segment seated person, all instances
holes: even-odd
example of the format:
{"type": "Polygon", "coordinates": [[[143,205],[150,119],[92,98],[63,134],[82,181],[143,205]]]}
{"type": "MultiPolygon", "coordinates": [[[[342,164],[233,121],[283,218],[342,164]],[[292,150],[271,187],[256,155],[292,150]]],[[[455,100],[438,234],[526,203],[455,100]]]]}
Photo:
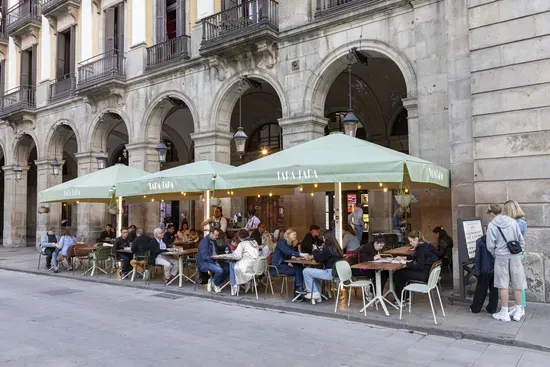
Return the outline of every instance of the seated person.
{"type": "Polygon", "coordinates": [[[44,255],[46,255],[46,269],[50,271],[52,258],[54,252],[56,248],[55,246],[58,242],[57,236],[55,234],[55,227],[49,227],[47,233],[41,236],[40,245],[40,252],[44,255]]]}
{"type": "Polygon", "coordinates": [[[204,237],[204,231],[199,229],[200,230],[196,230],[196,233],[198,237],[198,241],[202,240],[204,237]]]}
{"type": "Polygon", "coordinates": [[[253,238],[249,236],[248,230],[242,228],[238,233],[237,238],[239,242],[235,250],[231,253],[232,259],[238,261],[230,261],[230,273],[231,295],[236,295],[239,285],[247,283],[255,277],[255,265],[259,255],[259,247],[257,243],[253,238]]]}
{"type": "Polygon", "coordinates": [[[132,243],[131,249],[132,253],[133,253],[138,256],[145,256],[147,252],[151,250],[150,243],[152,239],[148,236],[144,235],[144,232],[142,228],[140,228],[136,230],[136,237],[134,241],[132,243]]]}
{"type": "Polygon", "coordinates": [[[118,252],[118,250],[123,250],[124,248],[129,246],[129,234],[128,229],[122,229],[121,236],[117,238],[114,242],[112,250],[116,257],[118,259],[122,261],[122,266],[120,270],[120,276],[123,277],[131,270],[130,262],[132,258],[132,255],[125,253],[118,252]]]}
{"type": "Polygon", "coordinates": [[[116,234],[113,228],[112,224],[107,224],[106,227],[105,231],[101,232],[100,235],[97,240],[99,242],[110,242],[116,238],[116,234]]]}
{"type": "Polygon", "coordinates": [[[189,240],[189,232],[188,223],[186,222],[182,222],[181,226],[176,235],[177,239],[183,242],[188,242],[189,240]]]}
{"type": "Polygon", "coordinates": [[[353,254],[360,248],[360,244],[358,239],[357,239],[355,231],[351,225],[347,224],[348,225],[344,225],[343,232],[343,248],[347,255],[348,254],[353,254]]]}
{"type": "Polygon", "coordinates": [[[154,237],[150,242],[150,253],[151,259],[156,265],[163,266],[164,270],[164,280],[166,284],[174,277],[178,275],[179,269],[178,260],[170,256],[165,255],[164,253],[175,250],[175,248],[169,248],[167,244],[163,240],[163,229],[157,228],[153,231],[154,237]]]}
{"type": "Polygon", "coordinates": [[[194,244],[198,243],[200,240],[199,235],[196,229],[193,228],[189,230],[188,238],[188,242],[190,242],[194,244]]]}
{"type": "Polygon", "coordinates": [[[175,238],[175,228],[173,224],[171,223],[169,223],[166,227],[166,231],[164,232],[163,239],[164,243],[170,248],[171,248],[175,238]]]}
{"type": "Polygon", "coordinates": [[[333,265],[338,261],[343,259],[343,252],[338,243],[332,231],[325,231],[323,235],[324,243],[320,249],[314,244],[313,252],[313,256],[316,261],[322,265],[323,269],[313,268],[307,268],[303,270],[303,274],[305,285],[307,290],[306,299],[310,299],[313,297],[314,300],[321,302],[321,293],[320,280],[333,280],[332,271],[333,265]]]}
{"type": "Polygon", "coordinates": [[[312,254],[313,249],[313,245],[320,246],[322,245],[323,241],[319,239],[320,229],[320,227],[314,224],[310,226],[310,232],[306,234],[301,243],[301,252],[303,253],[312,254]]]}
{"type": "Polygon", "coordinates": [[[198,270],[203,273],[210,272],[214,274],[213,281],[213,288],[216,293],[220,293],[221,289],[220,287],[222,283],[227,277],[229,273],[229,264],[226,262],[220,261],[218,265],[211,256],[216,255],[219,251],[217,243],[219,232],[217,228],[211,228],[209,234],[202,239],[199,244],[197,256],[197,262],[198,270]]]}
{"type": "Polygon", "coordinates": [[[303,288],[303,276],[302,271],[304,267],[300,264],[291,264],[284,261],[295,257],[302,257],[307,258],[308,254],[295,251],[294,247],[297,243],[297,234],[295,230],[288,228],[282,238],[278,241],[274,251],[271,263],[277,270],[271,267],[271,275],[283,274],[294,277],[294,290],[295,296],[303,294],[307,294],[303,288]]]}
{"type": "MultiPolygon", "coordinates": [[[[62,235],[58,242],[57,247],[54,252],[52,257],[53,265],[51,269],[56,273],[59,271],[59,262],[63,261],[67,255],[68,248],[76,244],[76,239],[71,235],[69,229],[65,228],[62,233],[62,235]]],[[[71,266],[70,259],[68,259],[69,270],[72,270],[71,266]]]]}
{"type": "Polygon", "coordinates": [[[271,235],[266,231],[266,227],[264,223],[260,223],[256,229],[254,230],[250,236],[253,240],[254,239],[259,246],[262,252],[263,256],[267,257],[270,254],[274,247],[272,244],[271,235]]]}
{"type": "Polygon", "coordinates": [[[436,239],[436,247],[438,250],[438,257],[442,262],[442,266],[448,266],[452,261],[452,255],[453,241],[451,237],[447,234],[446,230],[439,226],[432,229],[436,239]]]}
{"type": "Polygon", "coordinates": [[[137,227],[134,225],[130,225],[128,228],[128,237],[129,243],[132,243],[135,238],[136,238],[137,234],[136,235],[137,227]]]}
{"type": "MultiPolygon", "coordinates": [[[[380,253],[386,245],[384,237],[380,235],[378,235],[373,238],[373,241],[366,244],[361,247],[358,253],[358,263],[372,261],[381,259],[382,257],[380,253]]],[[[352,269],[352,275],[355,277],[365,277],[371,279],[375,277],[375,270],[352,269]]],[[[389,271],[381,271],[381,280],[382,288],[383,290],[386,282],[389,278],[389,271]]]]}
{"type": "Polygon", "coordinates": [[[409,243],[415,250],[414,254],[406,258],[413,261],[408,263],[403,259],[400,261],[405,265],[405,269],[397,270],[394,274],[395,291],[398,297],[400,298],[403,289],[408,281],[413,280],[424,282],[428,281],[431,266],[438,260],[438,251],[432,244],[425,242],[422,234],[418,231],[411,231],[408,236],[409,243]]]}

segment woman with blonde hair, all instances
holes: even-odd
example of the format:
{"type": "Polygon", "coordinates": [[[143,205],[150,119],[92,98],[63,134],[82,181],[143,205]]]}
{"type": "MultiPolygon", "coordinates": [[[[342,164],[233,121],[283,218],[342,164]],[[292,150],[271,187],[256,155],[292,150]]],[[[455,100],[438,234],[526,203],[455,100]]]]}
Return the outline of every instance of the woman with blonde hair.
{"type": "MultiPolygon", "coordinates": [[[[510,200],[505,202],[503,206],[503,210],[502,214],[510,217],[516,220],[520,228],[521,233],[524,238],[527,228],[527,223],[525,218],[525,214],[518,203],[514,200],[510,200]]],[[[521,290],[522,304],[522,314],[525,315],[526,300],[525,289],[521,290]]],[[[516,307],[509,307],[509,315],[515,313],[516,307]]],[[[520,257],[523,262],[524,256],[523,252],[520,257]]]]}
{"type": "Polygon", "coordinates": [[[271,264],[276,268],[271,268],[271,275],[280,275],[282,274],[295,277],[294,286],[294,290],[295,296],[308,293],[303,288],[303,273],[302,275],[303,266],[299,264],[290,264],[285,261],[295,257],[302,257],[307,258],[308,254],[297,252],[294,248],[297,244],[297,232],[293,229],[289,227],[284,234],[283,238],[279,239],[273,253],[271,264]]]}

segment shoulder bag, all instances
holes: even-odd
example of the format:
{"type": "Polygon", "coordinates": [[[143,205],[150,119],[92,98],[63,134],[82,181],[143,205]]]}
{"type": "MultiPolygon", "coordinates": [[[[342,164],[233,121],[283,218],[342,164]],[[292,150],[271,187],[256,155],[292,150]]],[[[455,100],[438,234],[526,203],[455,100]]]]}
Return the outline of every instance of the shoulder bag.
{"type": "Polygon", "coordinates": [[[509,251],[512,255],[519,254],[523,252],[520,242],[515,240],[513,241],[508,241],[500,227],[497,226],[498,229],[500,233],[505,241],[509,251]]]}

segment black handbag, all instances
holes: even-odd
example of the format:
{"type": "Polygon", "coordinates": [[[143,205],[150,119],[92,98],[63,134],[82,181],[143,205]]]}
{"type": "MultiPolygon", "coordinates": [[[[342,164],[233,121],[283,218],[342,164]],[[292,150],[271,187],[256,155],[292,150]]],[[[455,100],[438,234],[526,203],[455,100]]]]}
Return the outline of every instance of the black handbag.
{"type": "Polygon", "coordinates": [[[500,227],[497,226],[498,229],[500,233],[504,239],[508,248],[509,252],[513,255],[522,253],[523,251],[519,242],[520,241],[508,241],[505,236],[500,227]]]}

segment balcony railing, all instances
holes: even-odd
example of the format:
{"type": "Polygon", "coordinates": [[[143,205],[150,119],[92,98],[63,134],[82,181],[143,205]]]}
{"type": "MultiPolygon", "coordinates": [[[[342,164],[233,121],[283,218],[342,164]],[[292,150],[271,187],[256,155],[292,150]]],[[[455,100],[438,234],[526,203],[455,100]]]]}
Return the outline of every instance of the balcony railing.
{"type": "Polygon", "coordinates": [[[39,0],[22,0],[17,4],[8,9],[7,13],[8,23],[7,28],[7,32],[10,34],[20,29],[27,24],[33,22],[41,25],[41,15],[40,11],[39,0]]]}
{"type": "Polygon", "coordinates": [[[0,22],[0,42],[4,42],[7,43],[9,39],[9,37],[6,30],[6,26],[5,22],[0,22]]]}
{"type": "Polygon", "coordinates": [[[155,69],[170,63],[185,59],[189,59],[189,47],[190,37],[185,35],[170,39],[162,43],[147,48],[147,59],[146,70],[155,69]]]}
{"type": "Polygon", "coordinates": [[[42,14],[46,14],[62,5],[63,5],[70,2],[72,3],[76,3],[80,4],[82,0],[41,0],[41,4],[42,14]]]}
{"type": "Polygon", "coordinates": [[[35,107],[35,88],[31,86],[26,85],[6,91],[4,95],[0,97],[0,117],[4,117],[7,115],[20,110],[35,107]]]}
{"type": "Polygon", "coordinates": [[[57,78],[51,82],[49,90],[49,101],[54,102],[59,101],[63,99],[69,98],[74,96],[76,88],[76,76],[73,72],[72,74],[67,74],[57,78]]]}
{"type": "Polygon", "coordinates": [[[78,88],[83,88],[95,84],[111,80],[124,80],[126,76],[126,58],[125,54],[116,50],[112,50],[93,57],[80,63],[78,67],[78,88]]]}
{"type": "Polygon", "coordinates": [[[278,2],[275,0],[252,0],[245,3],[223,11],[203,19],[203,43],[216,40],[222,37],[236,35],[248,35],[250,31],[264,27],[271,28],[278,32],[278,2]]]}

